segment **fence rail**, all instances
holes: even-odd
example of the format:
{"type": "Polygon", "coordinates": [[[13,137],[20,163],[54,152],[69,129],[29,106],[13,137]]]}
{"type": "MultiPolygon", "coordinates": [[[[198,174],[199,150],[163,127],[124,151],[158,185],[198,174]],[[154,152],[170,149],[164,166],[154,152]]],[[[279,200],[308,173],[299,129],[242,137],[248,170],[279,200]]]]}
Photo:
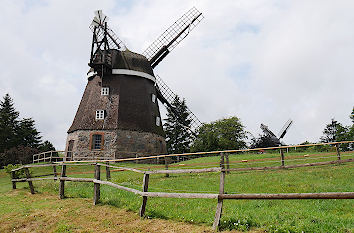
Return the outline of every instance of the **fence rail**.
{"type": "MultiPolygon", "coordinates": [[[[112,161],[106,161],[106,163],[101,163],[104,161],[81,161],[74,163],[73,161],[57,162],[53,162],[50,164],[37,164],[27,165],[12,170],[11,174],[13,189],[16,189],[16,182],[28,182],[32,194],[36,193],[32,181],[45,180],[59,180],[59,195],[60,199],[65,198],[65,182],[88,182],[94,184],[93,199],[93,203],[96,204],[100,202],[100,185],[107,185],[125,191],[133,193],[142,197],[142,204],[139,212],[140,216],[144,216],[148,197],[179,198],[191,198],[214,199],[218,200],[213,224],[213,228],[217,229],[219,225],[223,206],[223,200],[228,199],[247,199],[251,200],[268,199],[339,199],[354,199],[354,192],[334,192],[312,193],[254,193],[232,194],[226,194],[224,188],[226,174],[235,171],[262,170],[275,169],[282,169],[338,164],[353,162],[353,158],[347,159],[343,159],[337,145],[341,143],[349,143],[347,142],[341,142],[337,143],[325,143],[336,145],[336,161],[330,161],[290,165],[285,165],[286,160],[280,148],[280,166],[260,167],[230,168],[229,153],[220,152],[220,162],[218,167],[195,169],[182,169],[168,170],[168,165],[165,170],[143,170],[112,165],[112,161]],[[219,186],[219,193],[192,193],[160,192],[153,192],[149,191],[149,175],[162,174],[203,173],[209,172],[220,173],[219,186]],[[142,191],[136,189],[117,184],[110,181],[110,169],[117,169],[123,171],[128,171],[143,174],[142,191]],[[89,165],[94,166],[94,178],[85,178],[67,177],[66,170],[68,166],[79,166],[82,165],[89,165]],[[38,168],[41,167],[53,167],[53,173],[37,176],[30,176],[29,168],[38,168]],[[16,177],[16,171],[24,170],[27,178],[20,178],[16,177]],[[101,167],[106,167],[106,180],[101,179],[101,167]],[[61,167],[60,177],[58,178],[57,167],[61,167]]],[[[131,161],[135,161],[135,157],[131,159],[127,159],[113,160],[113,162],[131,161]]],[[[161,155],[154,157],[167,159],[171,155],[161,155]]],[[[228,150],[232,152],[241,150],[228,150]]],[[[146,159],[151,159],[151,157],[146,157],[146,159]]]]}

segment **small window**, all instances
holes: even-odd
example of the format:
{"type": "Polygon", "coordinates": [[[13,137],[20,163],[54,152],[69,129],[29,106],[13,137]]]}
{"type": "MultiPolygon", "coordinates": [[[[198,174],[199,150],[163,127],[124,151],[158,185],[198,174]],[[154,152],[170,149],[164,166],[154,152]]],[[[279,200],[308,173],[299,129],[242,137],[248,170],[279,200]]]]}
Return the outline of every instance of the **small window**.
{"type": "Polygon", "coordinates": [[[105,115],[105,111],[103,110],[97,110],[96,113],[96,120],[100,120],[104,119],[105,115]]]}
{"type": "Polygon", "coordinates": [[[109,95],[109,87],[102,87],[101,90],[101,95],[109,95]]]}
{"type": "Polygon", "coordinates": [[[156,126],[160,126],[160,117],[156,117],[156,126]]]}
{"type": "Polygon", "coordinates": [[[94,150],[102,150],[103,148],[103,134],[93,134],[91,138],[91,149],[94,150]]]}
{"type": "Polygon", "coordinates": [[[156,101],[156,95],[154,94],[152,94],[152,102],[155,103],[156,101]]]}

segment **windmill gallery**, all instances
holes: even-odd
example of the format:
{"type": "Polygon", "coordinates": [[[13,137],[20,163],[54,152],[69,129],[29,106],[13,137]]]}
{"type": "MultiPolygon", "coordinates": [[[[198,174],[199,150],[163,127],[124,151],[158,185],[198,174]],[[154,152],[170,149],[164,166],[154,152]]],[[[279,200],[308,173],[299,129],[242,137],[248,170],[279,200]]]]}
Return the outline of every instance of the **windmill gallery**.
{"type": "MultiPolygon", "coordinates": [[[[93,33],[91,53],[89,65],[91,67],[88,73],[88,81],[75,117],[68,133],[66,144],[67,158],[74,160],[82,160],[95,158],[100,159],[107,159],[133,157],[138,157],[144,155],[150,155],[163,154],[167,152],[161,120],[158,100],[178,116],[170,103],[175,95],[167,85],[152,71],[189,33],[204,17],[196,8],[192,8],[179,19],[169,28],[151,45],[141,54],[129,51],[123,43],[107,25],[108,18],[101,11],[97,11],[90,27],[93,33]]],[[[192,126],[185,130],[195,131],[201,124],[197,117],[188,109],[192,126]]]]}

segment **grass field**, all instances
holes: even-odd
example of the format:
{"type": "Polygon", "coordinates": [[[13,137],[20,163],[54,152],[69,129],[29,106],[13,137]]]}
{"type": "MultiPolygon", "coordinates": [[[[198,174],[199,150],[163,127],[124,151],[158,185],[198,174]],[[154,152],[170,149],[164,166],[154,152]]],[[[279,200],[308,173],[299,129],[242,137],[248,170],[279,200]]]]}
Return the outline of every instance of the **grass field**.
{"type": "MultiPolygon", "coordinates": [[[[228,230],[271,232],[354,232],[354,200],[225,200],[221,222],[221,229],[228,230]]],[[[331,165],[280,170],[233,172],[226,176],[225,193],[248,193],[341,192],[354,190],[353,177],[353,163],[338,165],[331,165]]],[[[147,218],[176,220],[197,225],[212,226],[217,200],[149,198],[146,212],[147,218]]],[[[169,179],[161,175],[150,175],[149,191],[164,192],[183,192],[218,193],[219,173],[203,173],[201,174],[186,174],[170,175],[169,179]]],[[[141,197],[106,186],[101,186],[101,202],[100,207],[117,207],[137,214],[141,203],[141,197]]],[[[0,199],[0,221],[14,213],[16,204],[20,199],[29,196],[12,191],[9,178],[1,170],[0,175],[0,193],[4,195],[0,199]],[[14,192],[17,198],[11,198],[14,192]]],[[[238,154],[230,156],[230,167],[265,166],[279,166],[279,154],[238,154]],[[238,163],[243,160],[247,160],[248,162],[238,163]]],[[[112,182],[140,190],[142,186],[142,174],[126,171],[112,171],[112,182]]],[[[309,154],[305,153],[286,153],[286,165],[302,163],[333,160],[334,153],[309,154]]],[[[89,202],[87,198],[93,198],[93,184],[83,183],[66,182],[66,197],[85,198],[82,202],[89,202]]],[[[181,162],[173,165],[170,169],[177,167],[179,168],[212,167],[218,166],[219,156],[193,159],[181,162]]],[[[38,181],[34,183],[36,191],[42,195],[48,195],[54,197],[58,195],[58,182],[50,181],[38,181]]],[[[93,177],[93,166],[74,166],[68,168],[68,177],[93,177]]],[[[155,165],[128,163],[120,164],[120,166],[138,167],[142,169],[157,169],[164,166],[155,165]]],[[[32,170],[34,175],[52,172],[50,168],[40,168],[32,170]]],[[[27,183],[18,184],[19,190],[28,192],[27,183]]],[[[343,158],[354,158],[354,153],[346,153],[343,158]]],[[[205,231],[200,228],[189,231],[205,231]]],[[[101,177],[105,177],[103,168],[101,177]]],[[[54,203],[63,202],[58,200],[54,203]]]]}

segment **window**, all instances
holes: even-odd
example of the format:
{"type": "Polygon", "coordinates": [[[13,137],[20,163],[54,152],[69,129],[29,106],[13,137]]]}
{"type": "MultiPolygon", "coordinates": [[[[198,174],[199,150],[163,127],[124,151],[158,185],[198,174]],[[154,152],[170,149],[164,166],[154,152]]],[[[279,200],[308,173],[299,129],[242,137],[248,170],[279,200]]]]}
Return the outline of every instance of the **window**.
{"type": "Polygon", "coordinates": [[[94,150],[103,150],[103,133],[96,133],[91,135],[91,149],[94,150]]]}
{"type": "Polygon", "coordinates": [[[101,95],[109,95],[109,87],[102,87],[101,90],[101,95]]]}
{"type": "Polygon", "coordinates": [[[154,94],[152,94],[152,102],[155,103],[156,101],[156,95],[154,94]]]}
{"type": "Polygon", "coordinates": [[[95,116],[96,120],[100,120],[104,119],[105,115],[105,111],[103,110],[97,110],[96,113],[96,118],[95,116]]]}
{"type": "Polygon", "coordinates": [[[160,126],[160,117],[156,117],[156,126],[160,126]]]}

